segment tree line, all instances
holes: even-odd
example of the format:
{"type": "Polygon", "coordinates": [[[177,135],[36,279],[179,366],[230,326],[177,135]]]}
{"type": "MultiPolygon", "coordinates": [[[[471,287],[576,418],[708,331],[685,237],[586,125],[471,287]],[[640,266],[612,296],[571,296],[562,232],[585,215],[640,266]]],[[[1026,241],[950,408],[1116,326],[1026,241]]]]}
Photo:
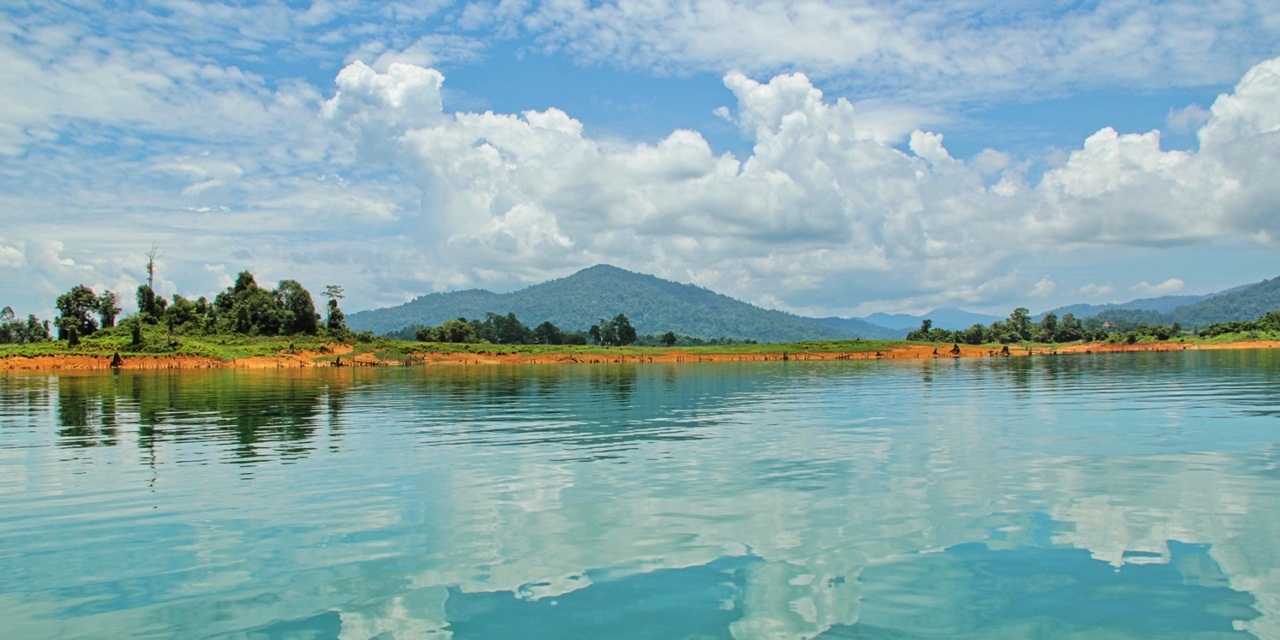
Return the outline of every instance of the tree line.
{"type": "MultiPolygon", "coordinates": [[[[369,335],[352,335],[338,302],[344,297],[343,287],[328,284],[323,295],[328,299],[324,319],[317,313],[311,293],[294,279],[281,280],[273,290],[260,286],[249,271],[241,272],[233,284],[210,301],[203,296],[193,300],[175,293],[170,300],[154,293],[155,248],[147,262],[148,281],[136,289],[137,314],[122,319],[119,326],[130,331],[134,346],[142,344],[143,326],[162,325],[172,335],[236,334],[250,336],[324,335],[339,340],[373,337],[369,335]]],[[[52,325],[58,340],[66,340],[71,346],[102,329],[112,329],[121,311],[119,295],[109,290],[99,294],[81,283],[58,297],[55,305],[59,314],[52,325]]],[[[0,311],[0,343],[27,343],[51,340],[51,324],[31,314],[25,322],[18,320],[10,306],[0,311]]]]}
{"type": "Polygon", "coordinates": [[[520,321],[513,312],[503,316],[489,311],[483,320],[477,319],[469,320],[464,317],[446,321],[437,327],[423,326],[412,326],[387,335],[407,339],[411,334],[414,339],[424,342],[463,343],[576,345],[627,346],[637,342],[637,332],[624,314],[618,314],[611,320],[602,319],[585,331],[564,331],[549,321],[545,321],[531,329],[520,321]]]}
{"type": "Polygon", "coordinates": [[[997,343],[1004,344],[1023,342],[1048,343],[1122,341],[1133,343],[1143,339],[1168,340],[1184,333],[1178,322],[1171,325],[1134,320],[1137,316],[1114,318],[1115,322],[1102,315],[1082,320],[1067,312],[1060,318],[1052,312],[1046,313],[1039,322],[1034,321],[1026,308],[1019,307],[1013,311],[1007,319],[994,322],[987,326],[975,324],[969,328],[955,331],[932,327],[932,320],[924,319],[920,329],[908,333],[906,339],[910,341],[959,343],[974,345],[997,343]]]}
{"type": "Polygon", "coordinates": [[[1217,323],[1201,328],[1197,334],[1202,337],[1215,337],[1220,335],[1238,333],[1244,334],[1266,332],[1280,332],[1280,311],[1272,311],[1253,321],[1248,321],[1217,323]]]}

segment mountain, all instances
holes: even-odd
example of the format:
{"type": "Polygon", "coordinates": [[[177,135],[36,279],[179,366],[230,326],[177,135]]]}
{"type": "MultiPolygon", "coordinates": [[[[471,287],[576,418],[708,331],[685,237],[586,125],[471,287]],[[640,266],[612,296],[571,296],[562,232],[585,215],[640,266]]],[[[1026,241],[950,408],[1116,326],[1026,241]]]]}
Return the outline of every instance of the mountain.
{"type": "Polygon", "coordinates": [[[976,323],[986,326],[998,320],[1003,320],[1003,317],[975,313],[956,308],[939,308],[921,315],[875,313],[861,319],[867,322],[901,331],[900,338],[907,332],[919,329],[924,318],[931,320],[933,327],[951,330],[958,330],[967,329],[976,323]]]}
{"type": "Polygon", "coordinates": [[[1194,328],[1216,323],[1255,320],[1269,312],[1280,310],[1280,277],[1254,284],[1237,287],[1205,296],[1179,296],[1135,301],[1121,305],[1111,305],[1099,306],[1093,315],[1103,320],[1154,323],[1170,325],[1177,323],[1186,328],[1194,328]],[[1191,298],[1193,302],[1168,308],[1168,298],[1191,298]],[[1154,300],[1166,304],[1150,304],[1154,300]]]}
{"type": "Polygon", "coordinates": [[[1218,294],[1214,294],[1192,304],[1178,307],[1166,314],[1171,322],[1177,322],[1186,327],[1198,327],[1216,323],[1251,320],[1255,320],[1272,311],[1280,310],[1280,276],[1252,285],[1234,288],[1218,294]]]}
{"type": "MultiPolygon", "coordinates": [[[[1112,303],[1097,305],[1079,303],[1050,310],[1060,318],[1069,312],[1079,319],[1083,319],[1095,316],[1103,311],[1114,310],[1148,310],[1163,313],[1167,313],[1177,308],[1198,302],[1213,296],[1219,295],[1223,292],[1204,295],[1163,296],[1154,298],[1137,299],[1122,303],[1112,303]]],[[[1033,318],[1038,321],[1049,312],[1043,312],[1033,318]]]]}
{"type": "Polygon", "coordinates": [[[774,310],[767,310],[694,285],[678,283],[608,265],[596,265],[566,277],[505,294],[476,290],[430,294],[395,307],[357,312],[347,317],[352,330],[384,333],[415,325],[435,326],[454,318],[483,319],[488,311],[502,315],[512,313],[529,327],[548,321],[565,331],[584,330],[600,320],[624,313],[640,334],[671,332],[701,338],[727,337],[772,342],[849,338],[848,334],[810,319],[774,310]]]}
{"type": "Polygon", "coordinates": [[[812,319],[816,322],[839,331],[846,337],[858,337],[873,340],[896,340],[905,338],[907,331],[875,324],[859,318],[824,317],[812,319]]]}

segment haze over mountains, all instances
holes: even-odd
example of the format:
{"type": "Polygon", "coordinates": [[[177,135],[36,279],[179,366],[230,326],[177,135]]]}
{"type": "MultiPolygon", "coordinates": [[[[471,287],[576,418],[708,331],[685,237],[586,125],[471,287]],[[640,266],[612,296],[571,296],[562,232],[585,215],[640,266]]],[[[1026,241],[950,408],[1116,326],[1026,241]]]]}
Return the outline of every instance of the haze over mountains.
{"type": "MultiPolygon", "coordinates": [[[[411,326],[435,326],[454,318],[483,319],[486,313],[513,314],[529,327],[548,320],[564,331],[584,330],[602,319],[625,313],[640,334],[674,333],[705,339],[725,337],[769,342],[786,342],[840,338],[898,339],[920,326],[922,319],[929,318],[935,327],[958,330],[977,324],[986,325],[1005,318],[946,307],[923,315],[877,313],[863,318],[809,318],[775,310],[764,309],[694,285],[683,284],[602,264],[587,268],[569,276],[503,294],[482,290],[470,290],[426,295],[394,307],[362,311],[350,315],[348,321],[352,329],[382,334],[411,326]]],[[[1073,305],[1050,310],[1060,316],[1070,312],[1082,319],[1097,315],[1126,314],[1143,322],[1178,323],[1188,328],[1219,322],[1254,319],[1280,307],[1280,277],[1203,296],[1167,296],[1106,305],[1073,305]]]]}

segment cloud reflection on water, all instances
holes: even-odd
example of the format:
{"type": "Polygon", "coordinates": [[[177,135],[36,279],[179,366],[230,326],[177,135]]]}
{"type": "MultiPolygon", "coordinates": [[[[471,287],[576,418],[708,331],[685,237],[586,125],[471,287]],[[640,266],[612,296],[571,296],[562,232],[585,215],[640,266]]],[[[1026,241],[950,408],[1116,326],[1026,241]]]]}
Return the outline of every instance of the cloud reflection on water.
{"type": "MultiPolygon", "coordinates": [[[[138,470],[157,448],[159,503],[177,514],[137,520],[136,532],[164,539],[151,561],[172,579],[156,585],[153,572],[111,569],[127,560],[121,549],[103,549],[105,594],[131,589],[176,632],[221,633],[256,629],[267,635],[338,626],[338,637],[413,636],[485,637],[500,620],[559,620],[563,638],[591,626],[557,606],[588,602],[621,620],[642,598],[619,596],[639,584],[722,602],[724,633],[739,638],[868,637],[924,634],[936,623],[984,637],[1124,631],[1089,607],[1100,601],[1128,602],[1135,618],[1164,615],[1142,590],[1172,594],[1195,624],[1167,635],[1229,632],[1232,621],[1260,637],[1280,637],[1280,548],[1273,536],[1280,507],[1270,381],[1280,359],[1263,354],[1181,354],[912,363],[797,363],[322,373],[241,379],[211,399],[187,399],[192,379],[154,376],[138,381],[5,378],[4,433],[38,422],[10,398],[58,406],[63,394],[96,407],[85,414],[52,411],[49,426],[90,430],[55,439],[139,447],[138,470]],[[221,472],[248,442],[255,454],[254,483],[221,472]],[[108,395],[114,398],[113,436],[101,425],[108,395]],[[996,568],[1029,566],[1021,578],[992,577],[996,568]],[[288,400],[301,408],[275,415],[262,408],[288,400]],[[192,465],[177,454],[223,450],[192,465]],[[687,578],[727,570],[725,583],[687,578]],[[1063,597],[1020,599],[1010,593],[1056,593],[1063,597]]],[[[139,629],[139,609],[116,597],[106,613],[139,629]]],[[[99,465],[86,471],[127,486],[143,478],[99,465]]],[[[660,619],[675,638],[688,620],[668,615],[660,619]]],[[[73,455],[84,464],[103,459],[103,447],[73,455]]],[[[9,489],[48,490],[30,477],[9,489]]],[[[31,606],[0,596],[5,611],[31,606]]]]}

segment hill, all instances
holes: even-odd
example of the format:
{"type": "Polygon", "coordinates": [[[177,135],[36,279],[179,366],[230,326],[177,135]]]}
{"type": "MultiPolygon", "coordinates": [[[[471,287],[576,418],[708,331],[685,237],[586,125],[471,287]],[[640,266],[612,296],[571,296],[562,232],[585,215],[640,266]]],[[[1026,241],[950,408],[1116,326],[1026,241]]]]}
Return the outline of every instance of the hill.
{"type": "Polygon", "coordinates": [[[1166,314],[1170,322],[1177,322],[1186,327],[1199,327],[1215,323],[1254,320],[1271,311],[1280,310],[1280,276],[1269,280],[1264,280],[1259,283],[1243,287],[1238,287],[1219,294],[1215,294],[1195,303],[1179,307],[1166,314]]]}
{"type": "Polygon", "coordinates": [[[514,314],[530,328],[547,320],[566,331],[584,330],[601,319],[608,319],[620,313],[625,314],[640,334],[671,332],[701,338],[726,337],[771,342],[848,338],[849,334],[815,321],[779,311],[761,308],[700,287],[675,282],[606,265],[596,265],[566,277],[505,294],[476,290],[431,294],[395,307],[357,312],[347,317],[353,330],[384,333],[415,325],[437,326],[445,321],[463,316],[469,319],[483,318],[486,313],[514,314]]]}
{"type": "Polygon", "coordinates": [[[816,322],[841,332],[843,335],[873,340],[898,340],[904,338],[908,330],[892,328],[872,323],[860,318],[823,317],[812,319],[816,322]]]}
{"type": "Polygon", "coordinates": [[[1280,277],[1254,284],[1233,288],[1219,293],[1196,297],[1194,302],[1174,307],[1166,311],[1141,305],[1142,301],[1120,305],[1111,305],[1098,311],[1093,315],[1102,320],[1154,323],[1169,325],[1177,323],[1185,328],[1192,329],[1218,323],[1255,320],[1269,312],[1280,310],[1280,277]]]}
{"type": "Polygon", "coordinates": [[[1049,312],[1055,313],[1059,317],[1069,313],[1080,319],[1093,317],[1105,311],[1120,310],[1139,310],[1154,311],[1160,313],[1168,313],[1179,307],[1195,303],[1224,292],[1198,296],[1193,295],[1177,296],[1164,296],[1153,298],[1137,299],[1121,303],[1112,303],[1096,305],[1084,303],[1068,305],[1038,314],[1033,318],[1038,321],[1049,312]]]}
{"type": "Polygon", "coordinates": [[[970,328],[973,324],[989,325],[995,321],[1005,319],[1001,317],[975,313],[956,308],[939,308],[921,315],[874,313],[861,319],[873,324],[898,330],[903,336],[907,332],[918,329],[924,319],[930,319],[934,327],[951,330],[961,330],[970,328]]]}

